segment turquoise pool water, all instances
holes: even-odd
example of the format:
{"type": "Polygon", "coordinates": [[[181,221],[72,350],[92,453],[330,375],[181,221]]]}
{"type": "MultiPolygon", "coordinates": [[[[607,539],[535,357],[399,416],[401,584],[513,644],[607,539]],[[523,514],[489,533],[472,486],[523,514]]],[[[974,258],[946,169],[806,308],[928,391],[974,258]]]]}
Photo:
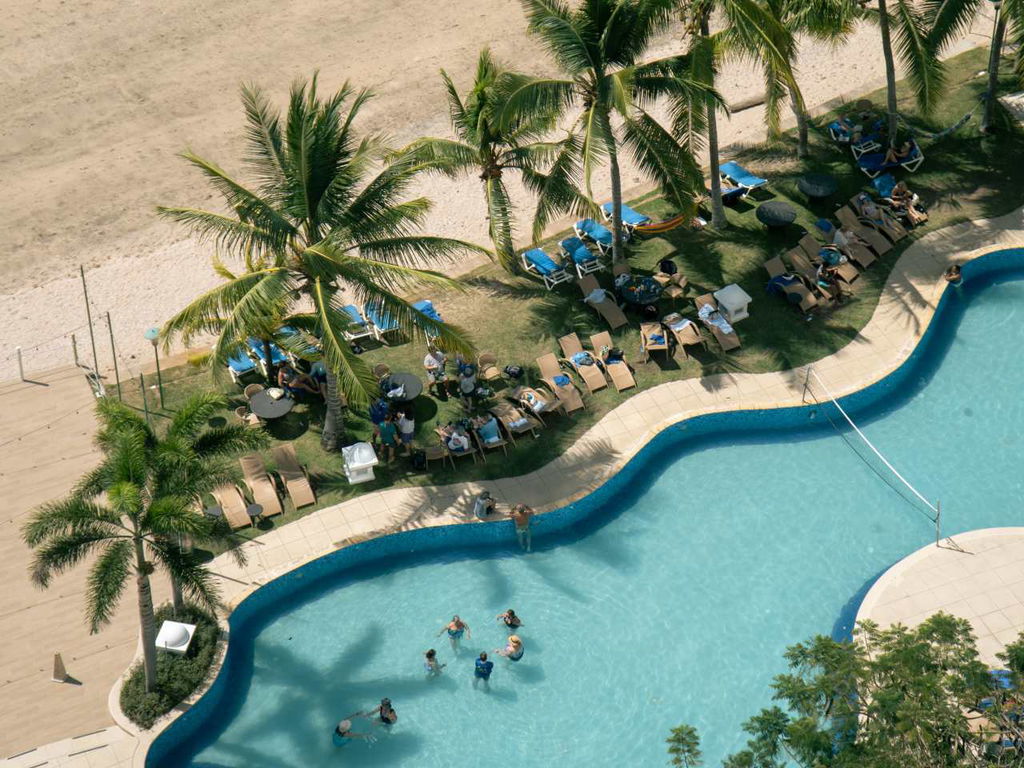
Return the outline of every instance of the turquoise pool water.
{"type": "MultiPolygon", "coordinates": [[[[667,442],[608,497],[589,523],[542,540],[530,556],[506,548],[458,549],[444,557],[426,555],[340,574],[298,595],[237,637],[229,683],[200,729],[157,763],[162,766],[483,766],[652,766],[666,764],[664,740],[670,728],[685,721],[701,729],[707,766],[743,745],[740,724],[770,701],[770,679],[782,670],[785,647],[816,633],[841,633],[867,584],[891,564],[933,539],[934,529],[919,507],[908,504],[829,426],[824,409],[803,414],[806,430],[751,429],[693,445],[667,442]],[[376,727],[377,743],[332,747],[330,732],[340,717],[373,704],[390,696],[401,718],[389,734],[376,727]],[[526,655],[518,664],[497,660],[488,693],[472,686],[473,658],[502,645],[506,634],[493,617],[511,605],[522,618],[526,655]],[[457,655],[436,633],[457,612],[473,630],[457,655]],[[423,675],[422,652],[431,646],[448,666],[438,680],[423,675]]],[[[992,525],[1021,525],[1023,405],[1018,393],[1024,367],[1023,282],[1005,278],[949,297],[937,338],[914,368],[914,381],[860,417],[865,432],[925,495],[942,501],[945,534],[992,525]]]]}

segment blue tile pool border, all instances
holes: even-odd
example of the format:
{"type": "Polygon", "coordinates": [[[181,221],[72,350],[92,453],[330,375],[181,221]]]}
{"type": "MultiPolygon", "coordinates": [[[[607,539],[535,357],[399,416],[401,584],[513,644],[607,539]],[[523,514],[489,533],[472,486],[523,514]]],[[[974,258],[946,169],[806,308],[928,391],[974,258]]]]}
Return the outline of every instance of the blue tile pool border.
{"type": "MultiPolygon", "coordinates": [[[[265,625],[277,616],[276,606],[293,606],[349,582],[422,562],[502,555],[511,552],[515,540],[510,520],[496,523],[437,526],[393,533],[336,550],[283,575],[247,596],[229,616],[230,639],[224,662],[208,691],[187,711],[167,726],[151,744],[145,759],[146,768],[169,768],[186,764],[191,755],[216,738],[222,730],[213,724],[229,722],[248,692],[254,639],[265,625]]],[[[705,414],[685,419],[664,429],[608,480],[584,498],[536,517],[533,526],[535,548],[548,548],[576,541],[615,517],[618,508],[617,499],[651,483],[667,465],[684,454],[709,445],[759,441],[778,442],[782,430],[787,438],[808,438],[833,429],[833,420],[841,418],[832,403],[705,414]]],[[[926,330],[912,354],[896,370],[870,386],[840,398],[842,407],[861,421],[870,421],[895,409],[923,387],[934,374],[953,341],[954,332],[972,295],[991,284],[1024,277],[1024,248],[995,250],[963,265],[963,286],[947,287],[926,330]]],[[[837,618],[836,631],[846,631],[849,616],[855,616],[867,588],[854,595],[837,618]]]]}

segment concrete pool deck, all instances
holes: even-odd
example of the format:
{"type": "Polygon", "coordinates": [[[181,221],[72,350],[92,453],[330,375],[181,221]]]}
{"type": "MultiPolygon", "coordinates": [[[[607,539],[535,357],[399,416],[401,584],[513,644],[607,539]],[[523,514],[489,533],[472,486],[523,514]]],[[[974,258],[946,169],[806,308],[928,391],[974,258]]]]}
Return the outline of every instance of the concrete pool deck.
{"type": "MultiPolygon", "coordinates": [[[[370,494],[313,513],[243,545],[249,561],[243,568],[223,555],[211,563],[226,603],[231,606],[273,578],[349,543],[399,530],[469,521],[469,500],[482,488],[490,489],[500,503],[524,502],[544,512],[585,496],[615,473],[663,428],[694,416],[740,409],[766,409],[804,404],[807,366],[787,371],[764,374],[725,374],[667,383],[637,394],[605,416],[560,458],[537,471],[519,477],[427,488],[395,488],[370,494]]],[[[1019,210],[996,219],[961,224],[930,233],[911,245],[894,266],[870,320],[858,336],[836,353],[812,365],[834,395],[846,395],[869,386],[898,368],[910,355],[927,328],[944,289],[943,271],[953,262],[961,262],[998,248],[1024,246],[1024,215],[1019,210]]],[[[89,768],[142,765],[146,746],[155,733],[145,733],[138,739],[110,731],[110,742],[82,755],[51,744],[5,762],[13,766],[72,766],[89,768]]],[[[737,325],[742,338],[743,325],[757,322],[756,301],[750,318],[737,325]]]]}

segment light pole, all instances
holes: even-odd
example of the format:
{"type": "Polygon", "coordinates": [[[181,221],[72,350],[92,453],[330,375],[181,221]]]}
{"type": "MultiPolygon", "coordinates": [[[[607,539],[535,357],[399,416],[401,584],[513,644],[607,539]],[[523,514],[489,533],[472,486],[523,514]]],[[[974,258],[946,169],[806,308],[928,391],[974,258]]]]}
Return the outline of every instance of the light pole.
{"type": "Polygon", "coordinates": [[[994,10],[994,17],[993,30],[988,69],[988,81],[981,126],[982,134],[994,132],[994,121],[996,106],[996,96],[998,85],[999,64],[1005,31],[1005,22],[1001,12],[1002,0],[991,0],[994,10]]]}
{"type": "Polygon", "coordinates": [[[161,409],[164,409],[164,396],[158,346],[160,328],[152,327],[145,332],[145,338],[150,341],[154,349],[158,386],[159,400],[161,409]]]}

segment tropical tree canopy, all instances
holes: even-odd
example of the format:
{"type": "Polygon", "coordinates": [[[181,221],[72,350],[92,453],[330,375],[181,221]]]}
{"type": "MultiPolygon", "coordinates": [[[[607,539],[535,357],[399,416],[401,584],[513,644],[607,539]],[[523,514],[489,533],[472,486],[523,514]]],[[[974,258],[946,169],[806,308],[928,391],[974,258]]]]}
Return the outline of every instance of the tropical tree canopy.
{"type": "MultiPolygon", "coordinates": [[[[515,124],[555,114],[568,115],[567,135],[559,141],[547,173],[525,173],[527,184],[538,196],[533,235],[536,240],[555,215],[566,212],[592,213],[595,207],[591,178],[596,168],[607,162],[611,174],[613,206],[621,212],[621,185],[618,157],[620,145],[627,150],[637,167],[660,185],[667,199],[682,210],[692,209],[695,194],[702,189],[702,174],[687,144],[680,142],[649,113],[650,107],[660,99],[673,106],[677,121],[686,121],[686,111],[696,98],[706,98],[706,89],[689,78],[686,56],[644,60],[654,36],[665,30],[674,16],[676,0],[592,0],[573,8],[558,0],[522,0],[531,31],[540,38],[561,72],[562,77],[538,77],[510,72],[501,77],[502,124],[515,124]]],[[[622,233],[618,215],[614,217],[616,260],[621,258],[622,233]]]]}
{"type": "MultiPolygon", "coordinates": [[[[246,115],[246,165],[252,184],[237,181],[217,165],[189,151],[182,154],[223,198],[227,213],[180,207],[160,207],[160,214],[180,223],[240,265],[230,269],[218,255],[213,265],[226,282],[196,299],[163,326],[165,344],[179,335],[186,344],[198,333],[215,333],[218,337],[210,360],[218,371],[254,329],[266,329],[268,318],[279,318],[298,332],[300,346],[322,358],[328,373],[328,416],[340,410],[336,389],[357,405],[376,395],[377,383],[365,362],[351,350],[344,334],[352,323],[343,306],[371,304],[411,336],[423,336],[425,326],[447,350],[471,352],[471,341],[461,329],[428,318],[401,297],[416,288],[458,288],[456,281],[418,266],[424,263],[447,263],[465,252],[487,250],[462,241],[418,233],[431,204],[426,198],[402,199],[414,177],[431,167],[409,157],[380,167],[388,151],[380,134],[359,135],[353,125],[371,93],[346,84],[334,95],[319,97],[316,76],[309,83],[295,82],[283,118],[257,86],[243,86],[242,99],[246,115]]],[[[325,424],[325,444],[333,441],[332,428],[325,424]]]]}
{"type": "Polygon", "coordinates": [[[542,139],[552,126],[554,115],[537,112],[504,124],[499,121],[503,106],[496,86],[505,68],[484,48],[479,56],[473,83],[465,98],[460,95],[447,71],[441,72],[456,140],[437,138],[419,139],[398,152],[394,157],[409,159],[415,164],[432,164],[447,174],[477,172],[482,183],[487,206],[489,234],[500,262],[508,272],[518,271],[514,242],[513,206],[505,181],[505,172],[511,170],[529,173],[544,165],[558,146],[542,139]]]}

